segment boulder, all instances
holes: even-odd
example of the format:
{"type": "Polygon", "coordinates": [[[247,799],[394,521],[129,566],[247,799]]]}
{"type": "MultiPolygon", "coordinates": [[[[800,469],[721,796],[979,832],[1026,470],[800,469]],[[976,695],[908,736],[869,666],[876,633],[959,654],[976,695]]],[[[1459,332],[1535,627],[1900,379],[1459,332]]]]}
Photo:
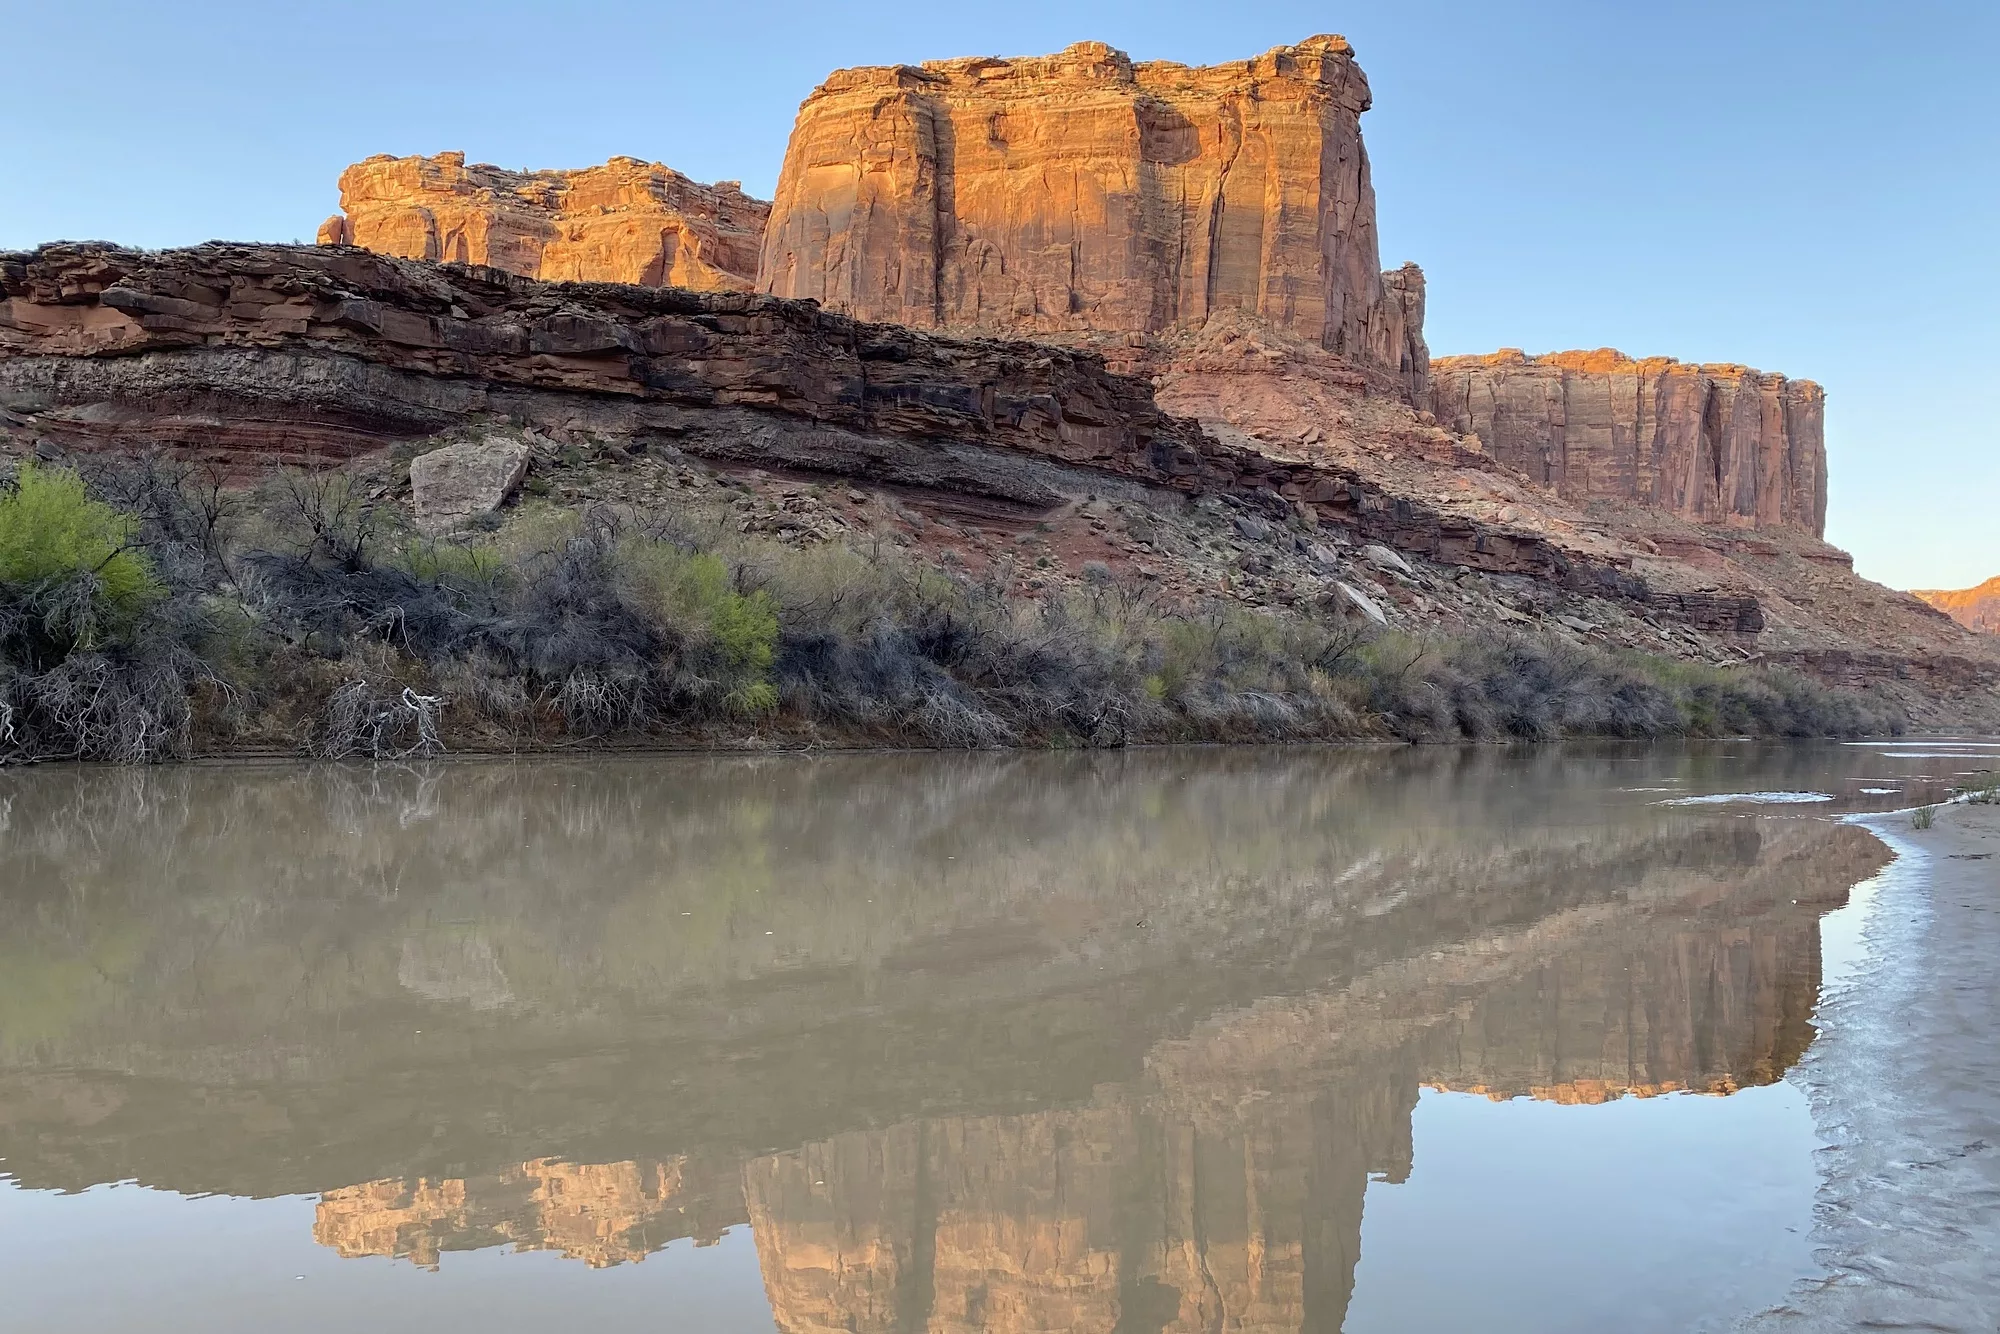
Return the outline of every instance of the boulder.
{"type": "Polygon", "coordinates": [[[1398,573],[1408,576],[1415,572],[1403,557],[1393,550],[1383,545],[1371,543],[1363,546],[1360,551],[1362,558],[1369,564],[1381,571],[1398,573]]]}
{"type": "Polygon", "coordinates": [[[1381,607],[1369,596],[1344,581],[1335,581],[1335,586],[1346,603],[1378,626],[1386,626],[1389,620],[1381,607]]]}
{"type": "Polygon", "coordinates": [[[410,471],[414,509],[420,530],[436,535],[456,529],[481,515],[499,510],[525,480],[531,454],[529,446],[517,440],[491,438],[448,445],[413,459],[410,471]]]}

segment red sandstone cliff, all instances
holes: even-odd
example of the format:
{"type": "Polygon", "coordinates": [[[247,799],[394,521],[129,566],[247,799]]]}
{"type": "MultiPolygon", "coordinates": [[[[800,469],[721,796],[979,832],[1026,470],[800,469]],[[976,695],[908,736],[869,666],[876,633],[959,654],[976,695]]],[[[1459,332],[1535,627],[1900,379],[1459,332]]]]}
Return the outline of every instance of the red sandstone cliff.
{"type": "Polygon", "coordinates": [[[1971,588],[1960,590],[1915,590],[1913,594],[1972,630],[1990,634],[2000,634],[2000,575],[1971,588]]]}
{"type": "Polygon", "coordinates": [[[1496,458],[1570,499],[1633,499],[1701,523],[1823,533],[1827,498],[1823,390],[1816,384],[1735,365],[1696,365],[1665,358],[1636,359],[1605,349],[1530,357],[1514,349],[1484,356],[1438,358],[1432,365],[1432,404],[1439,421],[1455,431],[1476,433],[1496,458]]]}
{"type": "Polygon", "coordinates": [[[1657,588],[1628,572],[1634,554],[1572,530],[1543,533],[1492,522],[1444,499],[1435,505],[1390,495],[1356,469],[1329,461],[1273,458],[1159,410],[1145,381],[1110,373],[1096,355],[1033,343],[950,339],[829,314],[808,303],[741,294],[534,283],[499,272],[430,267],[349,251],[220,244],[150,255],[89,244],[0,255],[0,400],[16,406],[0,422],[0,446],[18,434],[81,446],[153,442],[255,461],[302,453],[346,457],[483,416],[620,438],[655,437],[692,453],[1055,506],[1116,476],[1179,492],[1222,492],[1282,520],[1296,514],[1471,569],[1531,577],[1639,603],[1711,629],[1755,630],[1755,600],[1688,603],[1671,580],[1657,588]]]}
{"type": "Polygon", "coordinates": [[[1584,510],[1477,451],[1393,398],[1368,393],[1349,361],[1240,315],[1168,341],[1160,395],[1087,353],[1038,343],[961,339],[851,320],[805,303],[749,294],[534,282],[491,269],[425,265],[344,248],[215,245],[149,254],[96,245],[58,245],[0,257],[0,451],[167,446],[243,469],[301,457],[346,459],[478,424],[733,466],[799,470],[867,486],[913,487],[983,524],[1048,523],[1068,569],[1106,558],[1165,589],[1287,605],[1339,595],[1338,582],[1371,588],[1399,622],[1478,625],[1561,614],[1609,644],[1735,661],[1754,650],[1844,685],[1915,683],[1910,708],[1932,696],[1991,701],[1991,645],[1916,600],[1857,579],[1843,554],[1796,530],[1725,534],[1646,506],[1606,500],[1584,510]],[[1384,583],[1356,566],[1355,538],[1435,564],[1384,583]],[[1138,506],[1175,531],[1127,541],[1103,533],[1103,504],[1138,506]],[[1265,515],[1215,543],[1186,496],[1265,515]],[[1517,575],[1544,586],[1532,599],[1502,581],[1517,575]]]}
{"type": "Polygon", "coordinates": [[[1323,35],[1246,60],[1199,69],[1168,62],[1136,63],[1103,43],[1079,43],[1052,57],[1021,59],[974,58],[839,71],[805,100],[791,139],[764,243],[759,286],[776,295],[811,298],[861,317],[922,326],[1056,333],[1146,334],[1201,327],[1215,311],[1244,311],[1419,388],[1426,372],[1420,273],[1380,274],[1373,190],[1358,118],[1371,102],[1367,83],[1345,39],[1323,35]]]}
{"type": "Polygon", "coordinates": [[[622,157],[579,171],[510,172],[485,164],[466,165],[462,152],[429,157],[375,156],[348,168],[340,178],[342,213],[327,220],[318,233],[321,244],[350,244],[405,258],[485,265],[544,280],[630,283],[708,291],[749,291],[755,286],[758,251],[769,205],[743,194],[734,182],[701,185],[660,164],[622,157]]]}

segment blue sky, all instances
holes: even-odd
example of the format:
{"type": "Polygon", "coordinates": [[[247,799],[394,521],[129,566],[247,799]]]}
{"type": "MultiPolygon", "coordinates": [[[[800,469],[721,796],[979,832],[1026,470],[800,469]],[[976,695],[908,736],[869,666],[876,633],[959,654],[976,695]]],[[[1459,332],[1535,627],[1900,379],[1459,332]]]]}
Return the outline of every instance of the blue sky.
{"type": "Polygon", "coordinates": [[[797,103],[831,68],[973,54],[1034,54],[1097,38],[1144,58],[1212,63],[1330,30],[1353,40],[1376,94],[1363,126],[1376,171],[1385,265],[1416,259],[1430,274],[1429,342],[1438,353],[1615,346],[1632,354],[1743,362],[1825,383],[1832,484],[1829,538],[1854,552],[1861,572],[1896,586],[1963,586],[2000,572],[2000,256],[2000,128],[1991,63],[2000,43],[2000,4],[1992,0],[1467,3],[1463,0],[1355,0],[1351,3],[867,3],[421,3],[98,3],[91,0],[0,0],[10,60],[5,134],[0,149],[0,247],[85,237],[156,247],[214,238],[308,240],[335,205],[339,169],[368,154],[450,150],[510,167],[581,167],[620,153],[664,161],[701,180],[734,178],[768,198],[797,103]]]}

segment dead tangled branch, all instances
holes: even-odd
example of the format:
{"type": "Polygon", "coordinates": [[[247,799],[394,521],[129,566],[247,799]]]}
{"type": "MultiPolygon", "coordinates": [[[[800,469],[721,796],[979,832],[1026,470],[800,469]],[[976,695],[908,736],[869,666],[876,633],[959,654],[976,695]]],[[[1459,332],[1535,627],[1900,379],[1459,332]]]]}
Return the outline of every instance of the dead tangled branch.
{"type": "Polygon", "coordinates": [[[421,694],[409,687],[402,687],[399,694],[383,694],[363,678],[345,684],[332,693],[307,745],[310,752],[321,759],[343,759],[361,756],[376,760],[398,760],[444,753],[444,747],[437,732],[438,716],[445,702],[441,697],[421,694]]]}

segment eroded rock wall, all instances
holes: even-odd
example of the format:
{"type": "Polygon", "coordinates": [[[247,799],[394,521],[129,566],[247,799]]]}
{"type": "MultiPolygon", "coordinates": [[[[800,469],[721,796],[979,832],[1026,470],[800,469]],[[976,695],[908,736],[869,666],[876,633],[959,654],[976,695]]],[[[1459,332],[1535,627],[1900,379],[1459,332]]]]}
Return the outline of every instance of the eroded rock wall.
{"type": "Polygon", "coordinates": [[[1991,634],[2000,634],[2000,575],[1971,588],[1958,590],[1916,590],[1913,595],[1974,631],[1991,634]]]}
{"type": "MultiPolygon", "coordinates": [[[[1437,560],[1654,605],[1677,619],[1695,614],[1631,572],[1631,556],[1605,544],[1564,540],[1393,494],[1352,465],[1274,458],[1160,410],[1146,381],[1111,373],[1096,355],[1030,342],[942,338],[900,326],[861,323],[800,302],[753,295],[602,285],[547,286],[500,272],[419,265],[349,249],[216,245],[156,253],[67,244],[0,256],[0,426],[75,446],[159,444],[258,463],[302,455],[344,457],[484,418],[668,443],[694,454],[1052,506],[1102,486],[1107,476],[1182,493],[1224,493],[1282,520],[1301,515],[1437,560]]],[[[1701,624],[1736,632],[1757,629],[1756,602],[1738,598],[1701,624]]]]}
{"type": "Polygon", "coordinates": [[[1241,61],[1199,69],[1169,62],[1136,63],[1104,43],[1079,43],[1054,56],[1022,59],[977,58],[838,71],[804,102],[791,139],[764,243],[760,288],[775,295],[812,298],[863,318],[921,326],[1043,333],[1141,334],[1201,328],[1213,311],[1245,311],[1418,387],[1425,376],[1421,275],[1409,267],[1385,278],[1379,268],[1374,196],[1358,118],[1371,102],[1368,85],[1345,39],[1325,35],[1241,61]]]}
{"type": "Polygon", "coordinates": [[[348,168],[340,177],[341,213],[329,219],[318,234],[321,244],[349,244],[404,258],[490,266],[523,276],[553,281],[612,282],[711,291],[752,291],[768,204],[744,194],[735,182],[703,185],[659,164],[622,156],[585,170],[514,172],[483,164],[466,165],[462,152],[427,157],[378,155],[348,168]]]}
{"type": "Polygon", "coordinates": [[[1729,364],[1687,364],[1668,358],[1633,359],[1611,349],[1530,356],[1511,349],[1490,355],[1440,358],[1431,364],[1432,409],[1448,429],[1477,433],[1493,456],[1573,500],[1617,498],[1658,506],[1694,522],[1823,534],[1827,499],[1823,390],[1815,383],[1729,364]]]}

